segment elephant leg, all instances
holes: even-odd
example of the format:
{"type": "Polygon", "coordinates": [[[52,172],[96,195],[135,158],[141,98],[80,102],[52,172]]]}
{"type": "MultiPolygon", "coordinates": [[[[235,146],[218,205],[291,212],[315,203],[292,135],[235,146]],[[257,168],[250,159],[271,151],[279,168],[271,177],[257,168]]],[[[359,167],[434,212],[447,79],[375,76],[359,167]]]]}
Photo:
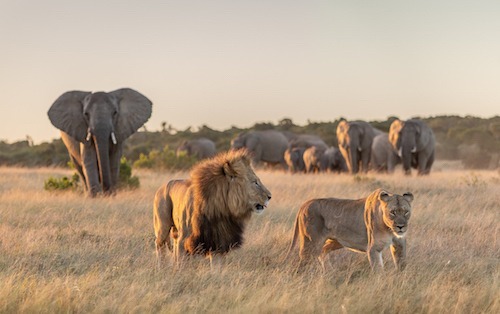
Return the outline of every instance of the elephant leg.
{"type": "Polygon", "coordinates": [[[427,169],[428,157],[430,157],[426,155],[426,152],[419,152],[418,155],[418,175],[424,175],[428,174],[427,169]]]}
{"type": "Polygon", "coordinates": [[[75,157],[70,154],[70,159],[81,178],[82,180],[82,184],[84,188],[85,191],[87,191],[87,181],[84,174],[82,166],[75,157]]]}
{"type": "Polygon", "coordinates": [[[99,180],[99,173],[97,157],[95,146],[94,147],[93,142],[89,142],[85,143],[82,143],[82,153],[83,173],[87,180],[87,190],[90,196],[94,196],[101,191],[101,188],[99,180]]]}
{"type": "Polygon", "coordinates": [[[361,152],[361,168],[360,170],[365,173],[368,172],[368,168],[370,160],[370,150],[361,152]]]}
{"type": "Polygon", "coordinates": [[[117,143],[111,150],[110,155],[110,159],[111,181],[111,192],[112,192],[117,188],[119,179],[119,172],[121,160],[122,152],[122,147],[121,143],[117,143]]]}
{"type": "Polygon", "coordinates": [[[429,157],[426,165],[426,173],[429,174],[435,158],[435,154],[433,150],[429,157]]]}

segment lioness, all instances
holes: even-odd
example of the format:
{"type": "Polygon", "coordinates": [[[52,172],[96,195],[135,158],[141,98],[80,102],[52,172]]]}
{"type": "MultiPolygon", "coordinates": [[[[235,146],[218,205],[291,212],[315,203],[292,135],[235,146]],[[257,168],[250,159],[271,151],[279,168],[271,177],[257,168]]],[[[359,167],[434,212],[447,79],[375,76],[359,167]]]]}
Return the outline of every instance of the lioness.
{"type": "Polygon", "coordinates": [[[243,241],[243,231],[252,213],[261,213],[268,204],[271,198],[271,194],[251,168],[249,151],[243,150],[221,153],[212,158],[203,161],[194,166],[191,172],[190,179],[184,180],[173,180],[162,186],[157,190],[154,202],[154,228],[156,237],[155,241],[159,267],[166,245],[170,251],[174,250],[174,260],[178,262],[182,253],[211,255],[213,253],[224,253],[241,245],[243,241]]]}
{"type": "Polygon", "coordinates": [[[345,247],[353,251],[366,252],[372,269],[379,267],[383,269],[382,251],[390,246],[394,263],[399,270],[405,269],[406,261],[406,241],[405,237],[411,212],[411,204],[414,196],[409,192],[402,195],[393,194],[378,188],[366,198],[357,200],[339,199],[334,198],[314,199],[307,201],[300,207],[295,222],[293,238],[288,252],[290,253],[295,245],[298,235],[300,243],[300,266],[314,258],[322,259],[328,252],[345,247]]]}

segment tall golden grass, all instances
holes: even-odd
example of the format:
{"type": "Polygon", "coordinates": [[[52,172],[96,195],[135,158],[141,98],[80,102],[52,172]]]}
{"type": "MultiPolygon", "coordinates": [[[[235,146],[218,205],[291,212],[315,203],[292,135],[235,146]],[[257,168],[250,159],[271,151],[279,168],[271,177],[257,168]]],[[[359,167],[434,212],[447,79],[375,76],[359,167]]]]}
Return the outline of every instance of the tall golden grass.
{"type": "Polygon", "coordinates": [[[500,253],[498,238],[500,215],[500,176],[498,172],[453,170],[443,166],[427,177],[406,177],[401,174],[356,176],[327,174],[313,175],[296,175],[267,171],[258,171],[258,175],[273,194],[270,206],[262,215],[253,216],[245,234],[246,241],[242,247],[221,258],[220,267],[211,269],[207,259],[196,257],[185,260],[179,269],[156,270],[152,221],[152,202],[156,188],[170,179],[187,177],[187,173],[138,172],[142,188],[132,191],[121,191],[114,197],[89,199],[77,192],[48,192],[43,190],[43,181],[50,176],[69,175],[69,171],[58,169],[0,168],[0,313],[25,312],[51,313],[68,312],[133,312],[138,313],[161,312],[176,313],[193,312],[301,312],[362,313],[373,312],[420,313],[500,313],[499,267],[500,253]],[[408,236],[408,268],[403,272],[395,272],[388,252],[383,256],[387,267],[383,273],[371,274],[366,255],[342,250],[330,254],[325,273],[319,267],[297,275],[294,271],[297,249],[289,260],[283,259],[290,242],[295,215],[300,205],[308,199],[322,197],[362,198],[378,187],[397,193],[412,192],[415,198],[408,236]]]}

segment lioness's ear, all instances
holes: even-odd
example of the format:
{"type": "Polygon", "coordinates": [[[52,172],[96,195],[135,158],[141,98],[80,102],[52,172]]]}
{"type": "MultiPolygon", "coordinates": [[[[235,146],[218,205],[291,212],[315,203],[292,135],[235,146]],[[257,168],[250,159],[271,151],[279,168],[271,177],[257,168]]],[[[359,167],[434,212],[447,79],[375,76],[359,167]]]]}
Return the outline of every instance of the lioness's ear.
{"type": "Polygon", "coordinates": [[[405,199],[406,200],[410,203],[414,200],[414,197],[412,193],[408,192],[407,192],[403,194],[403,196],[405,199]]]}
{"type": "Polygon", "coordinates": [[[236,174],[237,174],[232,165],[229,161],[226,161],[223,166],[223,170],[222,168],[224,175],[226,175],[228,177],[232,178],[236,176],[236,174]]]}
{"type": "Polygon", "coordinates": [[[381,191],[379,195],[379,200],[380,200],[384,202],[388,202],[390,198],[390,195],[385,191],[381,191]]]}

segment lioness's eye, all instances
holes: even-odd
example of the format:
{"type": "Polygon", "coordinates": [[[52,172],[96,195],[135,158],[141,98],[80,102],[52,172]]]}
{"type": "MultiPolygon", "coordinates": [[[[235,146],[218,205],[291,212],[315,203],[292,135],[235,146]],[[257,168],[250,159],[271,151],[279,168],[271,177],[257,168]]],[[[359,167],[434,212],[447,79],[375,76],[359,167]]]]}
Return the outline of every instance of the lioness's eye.
{"type": "Polygon", "coordinates": [[[407,216],[410,214],[409,210],[408,212],[407,210],[404,215],[407,216]]]}
{"type": "Polygon", "coordinates": [[[254,181],[254,183],[256,186],[260,186],[259,185],[258,181],[254,181]]]}
{"type": "Polygon", "coordinates": [[[395,211],[390,211],[390,215],[393,216],[395,216],[395,211]]]}

